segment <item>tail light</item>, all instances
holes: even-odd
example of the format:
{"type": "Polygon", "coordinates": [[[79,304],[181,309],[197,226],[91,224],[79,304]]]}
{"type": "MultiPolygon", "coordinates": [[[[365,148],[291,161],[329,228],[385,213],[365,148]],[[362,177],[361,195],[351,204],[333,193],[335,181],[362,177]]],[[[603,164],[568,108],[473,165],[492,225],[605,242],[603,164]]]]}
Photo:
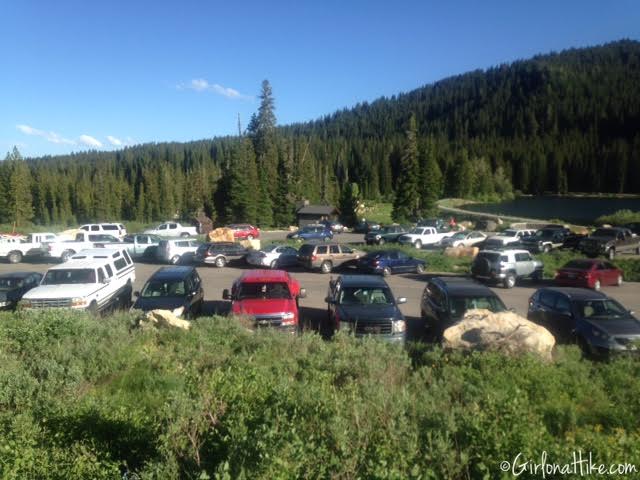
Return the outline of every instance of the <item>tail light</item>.
{"type": "Polygon", "coordinates": [[[311,261],[315,261],[317,260],[317,256],[316,255],[312,255],[311,257],[311,261]]]}

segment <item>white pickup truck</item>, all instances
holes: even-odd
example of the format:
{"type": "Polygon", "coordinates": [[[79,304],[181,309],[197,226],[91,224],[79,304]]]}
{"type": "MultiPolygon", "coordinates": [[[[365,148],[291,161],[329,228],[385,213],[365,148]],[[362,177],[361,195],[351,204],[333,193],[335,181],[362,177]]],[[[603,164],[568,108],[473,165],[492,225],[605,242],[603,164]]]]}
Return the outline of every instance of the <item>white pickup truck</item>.
{"type": "Polygon", "coordinates": [[[183,226],[179,223],[175,222],[166,222],[152,229],[146,230],[142,233],[156,235],[164,237],[187,237],[199,235],[196,227],[191,227],[183,226]]]}
{"type": "Polygon", "coordinates": [[[507,245],[514,245],[520,243],[525,237],[535,235],[536,230],[530,229],[507,229],[490,237],[485,241],[485,245],[483,249],[488,250],[503,247],[507,245]]]}
{"type": "Polygon", "coordinates": [[[63,239],[52,233],[34,233],[29,235],[24,239],[19,240],[13,239],[4,240],[0,242],[0,258],[4,258],[10,263],[20,263],[24,258],[44,256],[46,252],[46,243],[60,241],[63,239]]]}
{"type": "Polygon", "coordinates": [[[119,240],[115,236],[107,234],[95,234],[87,232],[76,233],[75,240],[51,242],[47,244],[45,254],[48,258],[58,259],[64,263],[72,256],[79,251],[110,243],[119,243],[119,240]]]}
{"type": "Polygon", "coordinates": [[[85,310],[95,314],[114,308],[128,308],[131,303],[132,291],[135,280],[135,267],[125,248],[111,249],[99,248],[84,250],[71,257],[66,263],[52,267],[46,273],[39,286],[30,290],[24,295],[20,304],[22,308],[30,309],[51,308],[67,308],[85,310]]]}
{"type": "Polygon", "coordinates": [[[455,233],[451,231],[447,232],[438,232],[435,227],[417,227],[402,235],[398,239],[398,243],[405,245],[412,245],[419,250],[424,245],[430,245],[438,243],[444,238],[451,236],[455,233]]]}

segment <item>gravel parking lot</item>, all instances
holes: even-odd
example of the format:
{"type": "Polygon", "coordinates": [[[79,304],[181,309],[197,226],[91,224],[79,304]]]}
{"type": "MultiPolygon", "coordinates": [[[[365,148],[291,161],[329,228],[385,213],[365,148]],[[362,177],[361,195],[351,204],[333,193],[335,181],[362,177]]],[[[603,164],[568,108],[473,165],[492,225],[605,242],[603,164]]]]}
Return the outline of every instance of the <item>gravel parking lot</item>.
{"type": "MultiPolygon", "coordinates": [[[[312,328],[318,324],[319,319],[326,315],[327,309],[324,301],[327,291],[329,279],[337,273],[327,275],[295,268],[289,269],[307,291],[307,298],[301,300],[301,315],[303,323],[312,328]]],[[[246,265],[232,265],[221,269],[213,267],[197,267],[202,278],[205,291],[205,314],[225,314],[229,307],[229,303],[222,300],[222,290],[231,287],[232,282],[246,269],[251,268],[246,265]]],[[[409,322],[410,337],[419,338],[422,332],[420,321],[420,298],[429,274],[402,274],[389,277],[388,282],[396,297],[405,296],[408,302],[400,307],[409,322]]],[[[513,289],[493,288],[509,308],[513,308],[518,313],[526,316],[528,299],[539,285],[524,281],[513,289]]],[[[640,312],[640,283],[626,283],[619,287],[604,287],[603,291],[633,311],[640,312]]],[[[53,264],[40,262],[36,263],[25,262],[20,264],[0,264],[0,272],[17,271],[33,271],[44,272],[53,264]]],[[[136,264],[136,281],[133,290],[140,290],[147,279],[162,265],[155,263],[140,263],[136,264]]],[[[339,234],[334,239],[343,243],[361,243],[363,236],[359,234],[339,234]]],[[[282,240],[285,236],[285,232],[263,232],[262,239],[264,243],[276,240],[282,240]]]]}

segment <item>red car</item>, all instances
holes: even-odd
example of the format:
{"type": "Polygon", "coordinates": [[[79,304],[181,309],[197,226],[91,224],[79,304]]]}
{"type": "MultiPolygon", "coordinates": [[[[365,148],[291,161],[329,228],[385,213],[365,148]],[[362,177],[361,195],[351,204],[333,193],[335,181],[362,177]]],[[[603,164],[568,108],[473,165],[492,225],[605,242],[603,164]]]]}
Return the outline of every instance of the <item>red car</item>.
{"type": "Polygon", "coordinates": [[[242,240],[251,240],[255,238],[259,238],[260,234],[260,229],[248,224],[233,224],[228,226],[228,228],[232,229],[234,233],[234,238],[242,240]]]}
{"type": "Polygon", "coordinates": [[[226,288],[223,292],[223,298],[232,300],[231,313],[235,315],[246,315],[254,318],[256,327],[275,327],[292,333],[297,331],[300,325],[298,307],[298,299],[306,297],[306,291],[300,287],[300,283],[287,272],[280,270],[264,270],[249,270],[243,273],[233,284],[231,292],[226,288]]]}
{"type": "Polygon", "coordinates": [[[569,262],[556,272],[555,279],[556,284],[562,286],[567,286],[584,287],[599,290],[602,285],[621,285],[623,281],[623,271],[606,261],[595,259],[577,259],[569,262]]]}

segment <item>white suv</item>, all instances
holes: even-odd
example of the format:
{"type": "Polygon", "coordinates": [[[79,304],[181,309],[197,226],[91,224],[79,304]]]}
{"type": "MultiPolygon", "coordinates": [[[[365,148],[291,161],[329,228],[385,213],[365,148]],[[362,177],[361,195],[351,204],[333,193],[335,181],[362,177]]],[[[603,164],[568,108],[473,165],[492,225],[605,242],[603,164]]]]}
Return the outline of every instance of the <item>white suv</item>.
{"type": "Polygon", "coordinates": [[[21,304],[22,308],[67,308],[87,310],[95,314],[114,308],[126,308],[130,306],[135,273],[133,262],[125,248],[110,249],[105,248],[83,250],[71,257],[66,263],[52,267],[48,270],[39,286],[27,292],[23,297],[21,304]]]}
{"type": "Polygon", "coordinates": [[[89,232],[96,233],[101,233],[110,234],[120,239],[127,235],[126,229],[123,224],[115,223],[100,223],[98,224],[86,224],[79,227],[79,229],[89,232]]]}
{"type": "Polygon", "coordinates": [[[186,263],[191,260],[201,243],[197,240],[193,239],[173,239],[169,240],[161,240],[158,245],[157,250],[157,256],[160,261],[171,264],[186,263]]]}

